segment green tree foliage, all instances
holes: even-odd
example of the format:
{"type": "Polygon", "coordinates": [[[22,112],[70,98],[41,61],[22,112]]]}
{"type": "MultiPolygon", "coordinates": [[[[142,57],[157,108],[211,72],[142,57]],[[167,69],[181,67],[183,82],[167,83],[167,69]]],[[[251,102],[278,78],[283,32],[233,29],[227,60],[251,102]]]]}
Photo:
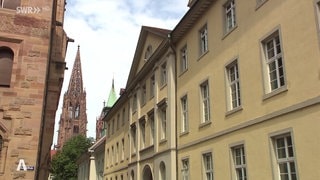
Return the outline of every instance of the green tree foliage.
{"type": "Polygon", "coordinates": [[[77,170],[78,170],[76,162],[79,157],[84,153],[87,152],[88,148],[92,145],[92,140],[85,137],[81,135],[72,138],[65,143],[61,151],[58,151],[54,156],[51,163],[51,171],[53,175],[55,180],[76,180],[77,178],[77,170]]]}

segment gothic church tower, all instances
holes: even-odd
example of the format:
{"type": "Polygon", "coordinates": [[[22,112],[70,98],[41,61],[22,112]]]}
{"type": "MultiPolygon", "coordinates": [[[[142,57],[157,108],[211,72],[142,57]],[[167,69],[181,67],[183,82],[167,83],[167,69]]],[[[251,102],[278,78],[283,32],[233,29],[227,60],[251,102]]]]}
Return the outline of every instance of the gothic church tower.
{"type": "Polygon", "coordinates": [[[56,147],[58,149],[62,148],[64,143],[72,137],[80,134],[86,136],[87,128],[86,100],[86,93],[83,87],[82,71],[81,67],[80,54],[80,48],[78,45],[78,49],[72,71],[67,92],[64,95],[63,103],[62,112],[59,123],[58,138],[58,143],[56,147]]]}

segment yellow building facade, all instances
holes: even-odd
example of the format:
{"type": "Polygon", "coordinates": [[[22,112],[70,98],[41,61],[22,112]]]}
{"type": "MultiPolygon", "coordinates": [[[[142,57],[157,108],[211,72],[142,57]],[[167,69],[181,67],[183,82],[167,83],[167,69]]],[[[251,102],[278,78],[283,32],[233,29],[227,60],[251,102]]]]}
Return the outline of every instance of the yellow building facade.
{"type": "Polygon", "coordinates": [[[178,36],[184,27],[185,33],[175,40],[177,52],[177,108],[178,164],[179,174],[177,179],[244,179],[320,179],[320,174],[317,170],[319,163],[313,161],[320,148],[317,126],[320,125],[320,116],[319,45],[318,8],[320,3],[313,1],[278,1],[270,0],[260,1],[219,0],[215,1],[198,1],[193,4],[190,10],[181,21],[173,32],[172,37],[178,36]],[[191,26],[184,25],[191,19],[196,19],[191,26]]]}
{"type": "Polygon", "coordinates": [[[162,39],[151,29],[143,27],[141,32],[125,92],[110,112],[114,113],[105,117],[110,135],[106,140],[106,158],[105,175],[106,179],[207,179],[262,179],[269,180],[320,179],[320,173],[317,169],[320,165],[317,161],[320,148],[320,134],[317,129],[320,124],[320,41],[319,37],[320,25],[320,1],[308,0],[285,0],[281,1],[269,0],[194,0],[189,2],[190,9],[171,32],[163,32],[162,39]],[[118,116],[124,109],[128,110],[124,126],[112,134],[118,116]],[[124,162],[113,160],[119,153],[117,142],[121,143],[124,138],[124,162]],[[118,162],[118,165],[111,165],[107,162],[118,162]]]}

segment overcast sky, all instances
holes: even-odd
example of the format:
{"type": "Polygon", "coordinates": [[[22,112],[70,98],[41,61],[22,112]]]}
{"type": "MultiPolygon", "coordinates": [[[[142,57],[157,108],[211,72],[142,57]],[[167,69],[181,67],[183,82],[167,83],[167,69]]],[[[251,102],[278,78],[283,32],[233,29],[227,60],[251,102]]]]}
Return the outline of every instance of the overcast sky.
{"type": "Polygon", "coordinates": [[[82,67],[82,72],[84,87],[87,93],[87,119],[88,137],[95,137],[95,123],[103,107],[103,101],[107,101],[112,83],[112,79],[114,76],[115,88],[118,95],[120,89],[125,87],[139,35],[142,26],[150,26],[168,29],[172,30],[184,15],[188,9],[187,4],[189,0],[89,0],[67,0],[65,15],[64,28],[68,36],[76,41],[68,45],[66,60],[68,69],[65,72],[65,77],[60,99],[58,110],[56,114],[56,120],[54,144],[56,144],[58,125],[60,119],[63,95],[67,90],[73,65],[75,58],[78,44],[80,47],[80,52],[82,67]]]}

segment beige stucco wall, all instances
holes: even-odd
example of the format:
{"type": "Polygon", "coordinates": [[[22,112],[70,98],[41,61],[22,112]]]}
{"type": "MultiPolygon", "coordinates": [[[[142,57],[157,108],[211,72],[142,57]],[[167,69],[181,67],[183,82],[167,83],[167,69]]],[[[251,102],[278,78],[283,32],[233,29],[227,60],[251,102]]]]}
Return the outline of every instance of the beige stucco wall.
{"type": "MultiPolygon", "coordinates": [[[[188,47],[188,70],[181,75],[178,68],[177,91],[177,101],[186,94],[188,94],[189,132],[178,137],[178,169],[181,169],[181,158],[190,157],[190,169],[191,179],[201,176],[202,167],[201,154],[208,150],[213,152],[214,179],[231,179],[230,143],[244,142],[247,158],[247,170],[249,179],[273,179],[270,142],[270,133],[289,128],[294,141],[299,179],[313,177],[310,179],[318,179],[320,175],[313,167],[319,166],[318,162],[312,161],[310,153],[319,151],[320,147],[316,141],[319,137],[315,127],[320,124],[319,117],[319,95],[320,90],[319,71],[319,42],[317,22],[315,12],[315,4],[313,0],[303,1],[294,0],[290,1],[274,1],[270,0],[258,8],[255,0],[245,1],[235,1],[237,26],[233,31],[224,36],[223,27],[223,5],[226,1],[221,0],[215,2],[204,15],[186,35],[176,44],[179,51],[186,43],[188,47]],[[263,67],[263,53],[260,42],[276,30],[279,30],[285,67],[286,87],[284,91],[271,97],[265,90],[263,67]],[[225,67],[235,59],[238,60],[242,106],[240,111],[232,113],[228,112],[225,67]],[[200,127],[200,94],[199,86],[204,80],[208,80],[210,89],[210,100],[211,124],[200,127]],[[198,31],[205,23],[208,25],[209,51],[199,58],[198,47],[198,31]],[[310,161],[314,165],[306,165],[310,161]],[[252,122],[253,126],[246,126],[252,122]],[[202,139],[203,143],[197,143],[202,139]],[[297,108],[296,112],[291,110],[297,108]]],[[[177,123],[179,136],[181,127],[181,109],[178,102],[177,123]]]]}

